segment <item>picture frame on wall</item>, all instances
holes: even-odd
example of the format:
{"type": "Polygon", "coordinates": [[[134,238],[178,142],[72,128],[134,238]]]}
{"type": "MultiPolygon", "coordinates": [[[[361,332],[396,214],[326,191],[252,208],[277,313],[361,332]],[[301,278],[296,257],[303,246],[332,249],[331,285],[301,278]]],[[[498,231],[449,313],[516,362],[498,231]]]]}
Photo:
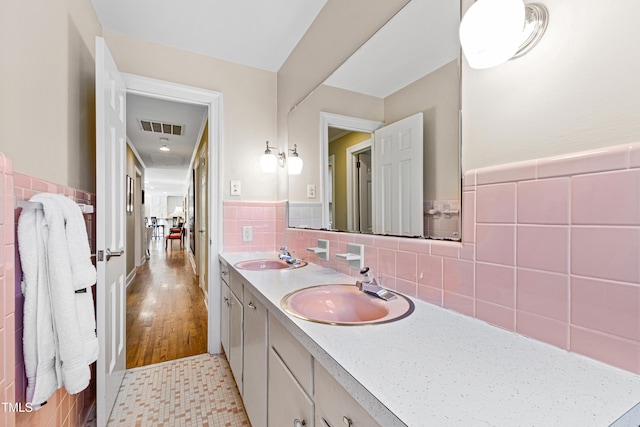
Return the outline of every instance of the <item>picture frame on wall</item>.
{"type": "Polygon", "coordinates": [[[128,175],[126,177],[126,186],[127,184],[126,191],[127,196],[126,203],[126,212],[129,213],[133,213],[134,209],[134,182],[133,178],[128,175]]]}

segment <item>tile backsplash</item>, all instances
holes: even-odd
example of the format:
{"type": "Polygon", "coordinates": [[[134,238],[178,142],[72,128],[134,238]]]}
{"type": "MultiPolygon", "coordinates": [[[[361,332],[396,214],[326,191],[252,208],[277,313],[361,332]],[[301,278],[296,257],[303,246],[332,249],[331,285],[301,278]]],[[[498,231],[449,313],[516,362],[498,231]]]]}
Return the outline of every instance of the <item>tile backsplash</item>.
{"type": "MultiPolygon", "coordinates": [[[[640,373],[640,143],[467,171],[463,178],[462,209],[462,242],[402,238],[293,229],[286,227],[286,201],[259,205],[272,228],[258,246],[262,250],[273,250],[285,244],[295,256],[356,276],[358,272],[336,257],[336,253],[346,252],[347,242],[364,244],[365,262],[385,286],[509,330],[635,373],[640,373]],[[330,261],[321,261],[305,248],[317,246],[317,238],[330,240],[330,261]]],[[[226,201],[225,206],[225,251],[256,250],[258,245],[239,242],[241,227],[248,222],[238,217],[238,202],[226,201]],[[234,207],[235,217],[227,217],[227,207],[234,207]]],[[[256,215],[248,221],[260,221],[256,215]]],[[[242,208],[251,210],[251,203],[242,208]]]]}
{"type": "MultiPolygon", "coordinates": [[[[56,391],[41,410],[30,412],[24,412],[25,393],[26,383],[22,350],[23,298],[20,287],[21,274],[16,242],[16,227],[21,209],[15,209],[15,200],[27,200],[33,195],[40,192],[49,192],[67,195],[79,203],[94,204],[95,199],[94,195],[68,187],[49,183],[36,178],[14,172],[11,160],[0,153],[0,242],[1,246],[0,251],[0,342],[2,346],[0,357],[0,402],[21,403],[23,412],[0,411],[0,426],[41,426],[45,427],[82,425],[95,401],[95,382],[82,392],[71,396],[62,388],[56,391]]],[[[95,226],[91,215],[85,215],[88,233],[92,249],[95,226]]],[[[95,363],[91,369],[95,379],[95,363]]]]}

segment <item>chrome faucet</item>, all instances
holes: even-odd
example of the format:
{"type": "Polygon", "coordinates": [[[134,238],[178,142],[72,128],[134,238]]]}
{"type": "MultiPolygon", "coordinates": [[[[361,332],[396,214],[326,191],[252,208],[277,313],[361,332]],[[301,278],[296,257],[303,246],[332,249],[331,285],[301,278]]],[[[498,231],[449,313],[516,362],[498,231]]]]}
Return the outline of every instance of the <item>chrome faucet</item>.
{"type": "Polygon", "coordinates": [[[378,285],[374,277],[371,275],[369,267],[365,267],[360,270],[361,279],[355,283],[359,290],[385,300],[389,300],[397,297],[393,293],[382,287],[378,285]]]}
{"type": "Polygon", "coordinates": [[[294,265],[300,262],[292,256],[288,251],[286,246],[281,246],[280,249],[280,253],[278,254],[278,258],[290,264],[294,265]]]}

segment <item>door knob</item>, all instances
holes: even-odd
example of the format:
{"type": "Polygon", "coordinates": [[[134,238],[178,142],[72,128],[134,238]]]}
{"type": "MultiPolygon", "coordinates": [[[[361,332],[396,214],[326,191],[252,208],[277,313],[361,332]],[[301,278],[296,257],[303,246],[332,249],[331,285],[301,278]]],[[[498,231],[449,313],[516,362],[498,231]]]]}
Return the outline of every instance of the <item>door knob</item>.
{"type": "Polygon", "coordinates": [[[106,252],[106,260],[109,261],[111,257],[119,257],[123,255],[124,253],[124,249],[122,249],[118,251],[114,251],[112,252],[108,247],[105,252],[106,252]]]}
{"type": "Polygon", "coordinates": [[[113,251],[113,252],[108,248],[103,251],[99,250],[97,254],[97,261],[104,261],[104,260],[108,261],[113,257],[118,257],[123,255],[124,253],[124,249],[122,249],[118,251],[113,251]]]}

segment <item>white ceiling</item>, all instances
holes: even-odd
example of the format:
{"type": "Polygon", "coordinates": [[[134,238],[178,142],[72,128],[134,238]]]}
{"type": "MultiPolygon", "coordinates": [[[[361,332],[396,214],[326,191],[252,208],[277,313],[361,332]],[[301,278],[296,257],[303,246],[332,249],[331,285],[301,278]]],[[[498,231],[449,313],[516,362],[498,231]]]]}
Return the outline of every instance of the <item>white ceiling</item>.
{"type": "Polygon", "coordinates": [[[458,32],[460,17],[460,2],[448,0],[412,0],[380,30],[372,37],[328,78],[324,83],[328,85],[381,98],[384,98],[400,89],[459,57],[460,51],[458,32]]]}
{"type": "Polygon", "coordinates": [[[279,69],[328,0],[100,0],[91,0],[102,26],[106,30],[241,64],[275,72],[279,69]]]}
{"type": "Polygon", "coordinates": [[[147,194],[170,195],[183,196],[187,193],[190,164],[206,122],[208,111],[207,107],[202,105],[188,104],[160,99],[146,97],[135,94],[127,94],[127,137],[134,147],[145,169],[145,190],[147,194]],[[182,135],[166,134],[162,132],[144,131],[139,120],[150,120],[156,122],[173,124],[182,126],[182,135]],[[164,143],[171,150],[166,152],[159,149],[164,143]],[[163,141],[159,138],[169,138],[163,141]]]}

